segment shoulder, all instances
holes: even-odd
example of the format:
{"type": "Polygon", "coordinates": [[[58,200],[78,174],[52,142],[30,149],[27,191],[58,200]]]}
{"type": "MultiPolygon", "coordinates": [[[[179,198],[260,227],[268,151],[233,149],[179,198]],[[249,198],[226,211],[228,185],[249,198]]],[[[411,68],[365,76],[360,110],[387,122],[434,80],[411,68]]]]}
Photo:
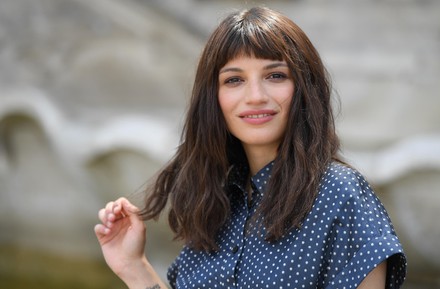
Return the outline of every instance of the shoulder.
{"type": "Polygon", "coordinates": [[[333,161],[327,168],[321,180],[319,188],[319,195],[327,195],[327,197],[345,200],[369,197],[375,197],[372,188],[364,176],[357,170],[347,165],[333,161]]]}
{"type": "Polygon", "coordinates": [[[359,171],[354,168],[342,163],[336,162],[332,162],[327,168],[323,176],[321,181],[321,185],[328,187],[335,187],[343,185],[350,185],[354,183],[358,183],[360,185],[368,185],[368,184],[364,177],[359,171]]]}
{"type": "Polygon", "coordinates": [[[377,265],[388,258],[389,279],[387,284],[394,284],[392,288],[398,288],[403,281],[406,270],[406,259],[390,218],[385,208],[366,179],[358,170],[340,163],[332,163],[327,169],[322,178],[318,195],[315,201],[313,209],[308,220],[318,223],[317,219],[321,222],[327,239],[326,244],[330,244],[325,251],[329,254],[328,259],[335,264],[340,263],[344,265],[343,267],[336,266],[328,274],[332,276],[331,286],[325,288],[340,288],[353,283],[359,284],[366,275],[377,265]]]}
{"type": "Polygon", "coordinates": [[[343,164],[337,163],[332,163],[327,169],[321,181],[319,192],[314,204],[314,208],[315,212],[325,213],[330,217],[329,221],[333,222],[337,221],[339,224],[343,224],[348,228],[357,228],[372,232],[375,231],[375,234],[394,234],[394,230],[389,216],[384,206],[371,187],[363,175],[353,168],[343,164]]]}
{"type": "Polygon", "coordinates": [[[369,183],[363,175],[357,170],[349,166],[335,162],[329,165],[321,180],[318,195],[315,201],[315,205],[318,210],[331,210],[336,214],[338,219],[343,218],[348,215],[356,215],[361,217],[361,219],[374,220],[382,224],[385,223],[381,220],[391,221],[382,203],[377,196],[369,183]]]}

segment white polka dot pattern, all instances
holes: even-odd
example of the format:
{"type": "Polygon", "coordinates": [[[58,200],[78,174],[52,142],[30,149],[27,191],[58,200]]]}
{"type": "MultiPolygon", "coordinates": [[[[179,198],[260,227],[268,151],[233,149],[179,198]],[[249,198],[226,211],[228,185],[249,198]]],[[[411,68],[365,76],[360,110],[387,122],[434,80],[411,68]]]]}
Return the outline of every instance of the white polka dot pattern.
{"type": "Polygon", "coordinates": [[[235,167],[229,181],[231,192],[231,214],[227,222],[216,238],[220,250],[211,253],[196,251],[186,246],[169,269],[168,278],[172,288],[339,288],[356,288],[368,273],[384,260],[388,259],[387,278],[387,288],[399,288],[403,282],[406,272],[406,260],[400,243],[385,209],[364,178],[356,171],[346,166],[336,163],[330,165],[321,182],[318,195],[310,212],[303,221],[301,228],[292,230],[275,243],[269,243],[264,240],[265,231],[258,226],[261,219],[254,224],[250,221],[259,205],[274,163],[270,163],[252,178],[253,197],[250,207],[244,190],[248,169],[241,167],[235,167]]]}

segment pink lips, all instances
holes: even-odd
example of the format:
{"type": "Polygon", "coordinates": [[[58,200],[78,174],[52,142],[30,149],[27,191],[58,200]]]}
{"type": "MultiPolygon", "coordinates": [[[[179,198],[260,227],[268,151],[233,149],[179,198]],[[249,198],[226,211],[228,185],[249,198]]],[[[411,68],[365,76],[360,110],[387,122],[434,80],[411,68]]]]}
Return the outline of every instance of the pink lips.
{"type": "Polygon", "coordinates": [[[239,114],[239,117],[244,121],[249,124],[257,125],[266,123],[273,119],[274,116],[277,112],[273,110],[249,110],[243,112],[239,114]]]}

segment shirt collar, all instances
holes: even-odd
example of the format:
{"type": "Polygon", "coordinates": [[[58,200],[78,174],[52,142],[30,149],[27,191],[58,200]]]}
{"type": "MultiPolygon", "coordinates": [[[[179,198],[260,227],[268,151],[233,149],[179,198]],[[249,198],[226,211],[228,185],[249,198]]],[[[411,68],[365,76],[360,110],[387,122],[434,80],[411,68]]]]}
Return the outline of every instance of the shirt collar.
{"type": "Polygon", "coordinates": [[[254,191],[256,190],[262,195],[265,193],[267,185],[271,177],[273,165],[274,165],[274,161],[271,161],[252,177],[251,178],[251,184],[254,191]]]}
{"type": "Polygon", "coordinates": [[[241,191],[245,191],[246,190],[246,186],[247,180],[249,173],[249,168],[248,164],[242,163],[232,164],[228,177],[228,183],[227,181],[228,186],[234,186],[238,187],[241,191]]]}
{"type": "MultiPolygon", "coordinates": [[[[248,164],[243,163],[240,163],[232,165],[228,178],[228,186],[234,186],[238,187],[241,191],[246,192],[246,187],[249,174],[249,168],[248,164]]],[[[273,160],[266,165],[258,172],[253,176],[251,178],[251,185],[253,190],[259,192],[260,194],[264,194],[271,175],[274,162],[273,160]]]]}

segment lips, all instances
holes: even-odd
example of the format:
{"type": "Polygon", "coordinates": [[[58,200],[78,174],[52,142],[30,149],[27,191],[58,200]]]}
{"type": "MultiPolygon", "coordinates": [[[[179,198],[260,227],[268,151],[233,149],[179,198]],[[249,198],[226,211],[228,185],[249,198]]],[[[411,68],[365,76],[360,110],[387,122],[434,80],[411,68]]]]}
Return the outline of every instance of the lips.
{"type": "Polygon", "coordinates": [[[276,114],[277,113],[275,110],[271,109],[260,109],[258,110],[247,110],[242,112],[237,116],[242,117],[248,117],[255,118],[267,116],[271,116],[276,114]]]}
{"type": "Polygon", "coordinates": [[[250,124],[262,124],[267,122],[273,119],[274,115],[278,114],[277,113],[276,111],[272,110],[249,110],[247,111],[241,112],[238,116],[246,122],[250,124]]]}
{"type": "Polygon", "coordinates": [[[253,115],[246,115],[242,117],[245,118],[252,118],[256,119],[257,118],[261,118],[269,116],[271,116],[271,114],[259,114],[255,115],[255,114],[253,115]]]}
{"type": "Polygon", "coordinates": [[[261,118],[270,116],[274,116],[277,112],[273,110],[250,110],[242,112],[239,115],[239,117],[244,118],[261,118]]]}

